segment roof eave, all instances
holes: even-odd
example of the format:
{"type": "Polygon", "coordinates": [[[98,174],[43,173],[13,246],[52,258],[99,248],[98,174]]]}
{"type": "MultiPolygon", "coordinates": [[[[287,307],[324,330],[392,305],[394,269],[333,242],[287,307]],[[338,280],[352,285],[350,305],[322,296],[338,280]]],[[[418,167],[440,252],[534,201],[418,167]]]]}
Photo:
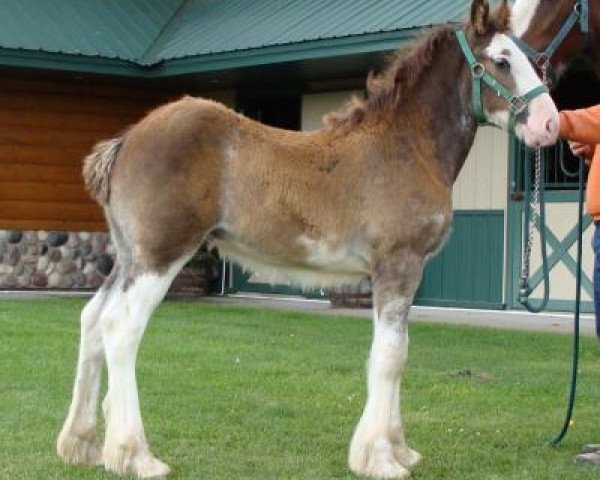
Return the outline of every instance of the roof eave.
{"type": "Polygon", "coordinates": [[[258,48],[169,59],[152,64],[143,65],[127,60],[37,51],[0,49],[0,66],[30,68],[123,76],[142,78],[162,78],[199,73],[215,72],[248,67],[337,57],[394,50],[405,45],[426,27],[350,36],[340,38],[315,40],[290,44],[277,45],[258,48]]]}

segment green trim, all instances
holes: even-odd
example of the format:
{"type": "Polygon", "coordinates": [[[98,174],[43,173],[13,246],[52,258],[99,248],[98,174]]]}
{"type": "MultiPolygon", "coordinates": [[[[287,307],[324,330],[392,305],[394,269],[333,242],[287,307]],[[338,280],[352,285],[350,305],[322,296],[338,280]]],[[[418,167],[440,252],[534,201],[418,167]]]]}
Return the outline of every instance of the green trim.
{"type": "MultiPolygon", "coordinates": [[[[557,264],[562,262],[564,265],[573,276],[577,276],[577,265],[575,261],[568,251],[575,243],[578,238],[578,225],[575,225],[561,242],[546,225],[545,227],[547,243],[552,249],[552,253],[548,258],[548,268],[550,272],[557,264]]],[[[543,276],[542,267],[539,267],[531,277],[529,282],[532,290],[536,288],[543,280],[543,276]]],[[[593,296],[593,284],[585,272],[582,271],[582,288],[588,295],[593,296]]],[[[592,218],[586,215],[583,222],[583,231],[585,232],[592,223],[592,218]]],[[[536,218],[536,227],[539,231],[540,225],[536,218]]]]}
{"type": "Polygon", "coordinates": [[[310,41],[252,49],[170,59],[154,63],[138,63],[124,60],[56,53],[22,50],[0,49],[0,66],[62,70],[150,78],[158,78],[197,73],[206,73],[253,66],[345,56],[394,50],[411,40],[423,30],[421,27],[396,31],[350,36],[341,38],[310,41]]]}
{"type": "Polygon", "coordinates": [[[413,305],[420,306],[425,306],[442,307],[475,309],[498,310],[502,310],[506,309],[506,305],[502,303],[489,302],[469,301],[460,300],[438,299],[416,298],[413,305]]]}
{"type": "MultiPolygon", "coordinates": [[[[547,305],[547,311],[559,312],[572,313],[575,307],[575,302],[568,300],[554,300],[550,299],[547,305]]],[[[580,313],[594,313],[595,309],[594,302],[590,301],[580,301],[580,313]]],[[[516,304],[512,309],[526,311],[520,304],[516,304]]],[[[531,297],[533,302],[538,302],[542,300],[537,297],[531,297]]]]}

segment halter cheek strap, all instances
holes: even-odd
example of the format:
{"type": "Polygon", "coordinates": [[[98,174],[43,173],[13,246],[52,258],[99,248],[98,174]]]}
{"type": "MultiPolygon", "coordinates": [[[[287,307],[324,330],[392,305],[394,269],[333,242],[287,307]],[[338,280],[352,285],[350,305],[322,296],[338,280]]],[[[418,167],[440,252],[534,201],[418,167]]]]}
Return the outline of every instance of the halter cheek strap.
{"type": "Polygon", "coordinates": [[[476,122],[480,125],[493,125],[488,121],[483,108],[481,96],[482,83],[486,84],[499,96],[505,99],[509,106],[509,130],[514,130],[518,115],[523,112],[531,101],[538,96],[548,92],[547,86],[539,85],[521,96],[513,94],[510,90],[496,80],[493,76],[488,73],[483,65],[476,58],[466,38],[464,31],[456,31],[455,33],[462,51],[470,67],[473,82],[472,85],[472,102],[475,113],[476,122]]]}

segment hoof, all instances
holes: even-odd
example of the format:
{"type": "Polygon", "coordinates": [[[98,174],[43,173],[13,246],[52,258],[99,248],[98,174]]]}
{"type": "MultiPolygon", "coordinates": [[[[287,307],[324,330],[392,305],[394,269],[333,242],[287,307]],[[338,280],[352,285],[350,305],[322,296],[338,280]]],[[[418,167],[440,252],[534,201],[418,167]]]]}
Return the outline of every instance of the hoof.
{"type": "Polygon", "coordinates": [[[110,472],[121,474],[131,474],[141,478],[154,478],[167,476],[170,472],[169,466],[152,456],[152,454],[146,450],[133,453],[131,449],[121,448],[108,452],[106,448],[103,457],[105,469],[110,472]]]}
{"type": "Polygon", "coordinates": [[[57,443],[57,452],[59,457],[66,463],[76,465],[82,465],[95,466],[102,465],[102,457],[100,448],[96,441],[96,435],[94,431],[86,435],[76,435],[72,433],[63,431],[59,436],[57,443]]]}
{"type": "Polygon", "coordinates": [[[349,466],[354,473],[360,475],[386,479],[404,479],[410,477],[410,471],[401,464],[394,454],[394,446],[387,440],[380,440],[369,444],[361,445],[352,444],[350,449],[349,466]]]}
{"type": "Polygon", "coordinates": [[[409,448],[399,448],[398,446],[395,450],[394,455],[398,462],[405,467],[411,468],[417,465],[422,459],[422,455],[416,451],[409,448]]]}

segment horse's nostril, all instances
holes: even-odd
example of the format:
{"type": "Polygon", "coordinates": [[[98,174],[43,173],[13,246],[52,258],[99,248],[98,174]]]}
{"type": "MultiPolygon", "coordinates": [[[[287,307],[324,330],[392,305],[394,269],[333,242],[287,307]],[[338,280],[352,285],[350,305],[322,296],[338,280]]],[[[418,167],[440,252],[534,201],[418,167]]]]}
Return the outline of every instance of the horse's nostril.
{"type": "Polygon", "coordinates": [[[547,132],[552,134],[555,132],[556,128],[556,123],[554,119],[552,118],[551,118],[547,120],[546,125],[546,130],[547,132]]]}

